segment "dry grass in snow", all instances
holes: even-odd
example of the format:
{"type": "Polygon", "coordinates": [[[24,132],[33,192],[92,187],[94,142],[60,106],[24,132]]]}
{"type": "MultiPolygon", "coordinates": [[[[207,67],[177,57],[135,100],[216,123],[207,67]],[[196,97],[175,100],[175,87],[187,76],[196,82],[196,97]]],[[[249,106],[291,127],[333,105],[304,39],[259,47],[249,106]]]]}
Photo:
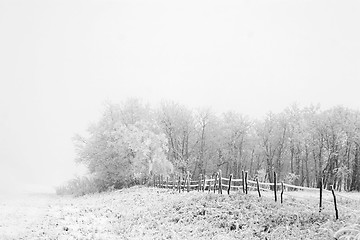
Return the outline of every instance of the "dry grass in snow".
{"type": "Polygon", "coordinates": [[[259,198],[253,193],[246,195],[239,193],[233,193],[229,196],[211,193],[187,192],[178,193],[171,190],[141,187],[134,187],[113,192],[90,195],[82,197],[62,197],[48,198],[46,204],[41,206],[30,223],[20,223],[24,228],[16,233],[8,232],[0,236],[7,236],[7,239],[128,239],[331,239],[335,232],[349,223],[354,223],[356,218],[349,212],[342,212],[339,220],[335,222],[332,209],[327,208],[319,215],[317,206],[289,199],[282,205],[267,197],[259,198]]]}

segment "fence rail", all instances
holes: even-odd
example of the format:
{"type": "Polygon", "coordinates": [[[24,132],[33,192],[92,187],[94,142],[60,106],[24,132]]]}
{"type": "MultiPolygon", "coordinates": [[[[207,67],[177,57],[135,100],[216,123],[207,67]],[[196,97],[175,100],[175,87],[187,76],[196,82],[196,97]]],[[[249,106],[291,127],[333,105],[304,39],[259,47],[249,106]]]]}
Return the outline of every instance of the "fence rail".
{"type": "MultiPolygon", "coordinates": [[[[293,195],[294,191],[288,191],[291,189],[306,191],[317,192],[319,193],[319,212],[321,212],[323,208],[323,202],[334,205],[335,213],[335,218],[338,219],[338,208],[336,198],[339,197],[344,199],[356,201],[357,199],[342,195],[334,191],[331,185],[331,190],[323,189],[322,180],[319,188],[314,188],[298,186],[282,182],[279,184],[276,178],[276,174],[274,171],[274,180],[272,183],[268,182],[259,182],[257,178],[256,181],[248,180],[248,171],[242,171],[242,179],[234,179],[231,174],[228,178],[222,176],[221,169],[212,178],[208,179],[200,175],[199,179],[195,180],[190,178],[190,174],[189,172],[184,176],[173,176],[172,179],[166,178],[162,176],[153,176],[153,187],[167,188],[179,191],[180,192],[185,190],[188,192],[192,190],[203,191],[213,191],[222,194],[222,190],[227,190],[228,195],[233,190],[243,191],[243,193],[248,194],[248,190],[253,190],[258,192],[259,197],[262,197],[261,192],[274,192],[274,200],[277,201],[278,196],[277,194],[280,190],[280,202],[283,203],[283,195],[286,191],[286,195],[293,198],[308,199],[302,196],[297,196],[293,195]],[[328,201],[323,199],[323,193],[328,193],[332,195],[333,202],[328,201]]],[[[339,206],[343,209],[348,209],[345,207],[339,206]]]]}

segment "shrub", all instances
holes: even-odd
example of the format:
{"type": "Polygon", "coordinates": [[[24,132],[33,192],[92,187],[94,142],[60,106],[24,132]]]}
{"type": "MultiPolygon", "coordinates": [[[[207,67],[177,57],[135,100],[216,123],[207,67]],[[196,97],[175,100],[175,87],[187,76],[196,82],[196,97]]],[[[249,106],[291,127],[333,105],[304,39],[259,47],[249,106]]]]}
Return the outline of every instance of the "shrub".
{"type": "Polygon", "coordinates": [[[56,188],[56,194],[61,195],[68,195],[81,196],[86,194],[99,192],[103,190],[104,190],[105,183],[99,179],[88,177],[84,176],[86,177],[78,177],[69,181],[64,185],[56,188]]]}

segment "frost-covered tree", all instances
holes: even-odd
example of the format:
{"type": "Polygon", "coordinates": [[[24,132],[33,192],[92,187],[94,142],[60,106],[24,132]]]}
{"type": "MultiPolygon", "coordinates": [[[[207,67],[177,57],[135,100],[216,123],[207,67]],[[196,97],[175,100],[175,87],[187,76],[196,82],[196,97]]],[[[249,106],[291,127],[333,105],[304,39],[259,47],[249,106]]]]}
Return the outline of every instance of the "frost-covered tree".
{"type": "Polygon", "coordinates": [[[80,137],[78,134],[75,138],[78,156],[77,161],[86,165],[90,173],[103,181],[107,188],[111,186],[117,188],[131,184],[141,179],[148,178],[152,173],[163,174],[169,174],[172,170],[172,164],[166,159],[167,151],[167,140],[156,125],[150,118],[146,119],[143,117],[151,115],[138,103],[131,102],[131,108],[127,105],[123,106],[117,105],[108,105],[100,121],[89,128],[87,137],[80,137]]]}
{"type": "Polygon", "coordinates": [[[316,187],[323,178],[325,187],[332,185],[339,190],[360,190],[360,112],[337,106],[322,112],[319,107],[312,106],[301,108],[295,104],[278,113],[269,113],[263,119],[252,120],[236,112],[229,112],[217,115],[209,109],[202,109],[195,111],[175,102],[163,102],[158,109],[152,109],[134,98],[120,104],[108,104],[102,116],[97,123],[90,127],[86,136],[76,136],[75,140],[78,156],[77,161],[87,165],[92,179],[97,179],[96,184],[106,187],[113,186],[117,188],[148,177],[154,174],[184,173],[190,171],[195,180],[200,174],[210,175],[221,169],[224,175],[232,174],[236,178],[240,178],[242,169],[248,171],[250,179],[258,176],[265,177],[264,181],[273,181],[273,171],[277,172],[280,181],[284,180],[294,184],[312,187],[316,187]]]}

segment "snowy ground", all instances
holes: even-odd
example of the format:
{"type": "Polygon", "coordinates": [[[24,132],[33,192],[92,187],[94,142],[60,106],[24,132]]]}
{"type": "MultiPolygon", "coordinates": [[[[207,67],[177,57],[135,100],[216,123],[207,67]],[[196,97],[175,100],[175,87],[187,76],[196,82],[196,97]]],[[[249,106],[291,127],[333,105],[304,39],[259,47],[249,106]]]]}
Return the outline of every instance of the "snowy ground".
{"type": "Polygon", "coordinates": [[[334,221],[333,209],[329,206],[319,215],[316,203],[305,203],[287,198],[285,204],[276,203],[269,197],[258,198],[254,191],[247,195],[239,193],[234,193],[229,196],[211,193],[187,192],[178,193],[171,190],[141,187],[132,188],[108,193],[97,194],[80,197],[60,197],[52,195],[31,195],[16,198],[12,197],[0,198],[0,239],[115,239],[280,239],[330,239],[331,234],[348,223],[357,220],[355,215],[345,211],[341,211],[340,220],[334,221]]]}
{"type": "Polygon", "coordinates": [[[0,198],[0,240],[13,239],[21,239],[22,235],[35,229],[37,225],[46,215],[51,206],[50,204],[53,202],[56,196],[48,194],[22,194],[18,193],[16,194],[13,193],[5,195],[1,193],[0,198]]]}

